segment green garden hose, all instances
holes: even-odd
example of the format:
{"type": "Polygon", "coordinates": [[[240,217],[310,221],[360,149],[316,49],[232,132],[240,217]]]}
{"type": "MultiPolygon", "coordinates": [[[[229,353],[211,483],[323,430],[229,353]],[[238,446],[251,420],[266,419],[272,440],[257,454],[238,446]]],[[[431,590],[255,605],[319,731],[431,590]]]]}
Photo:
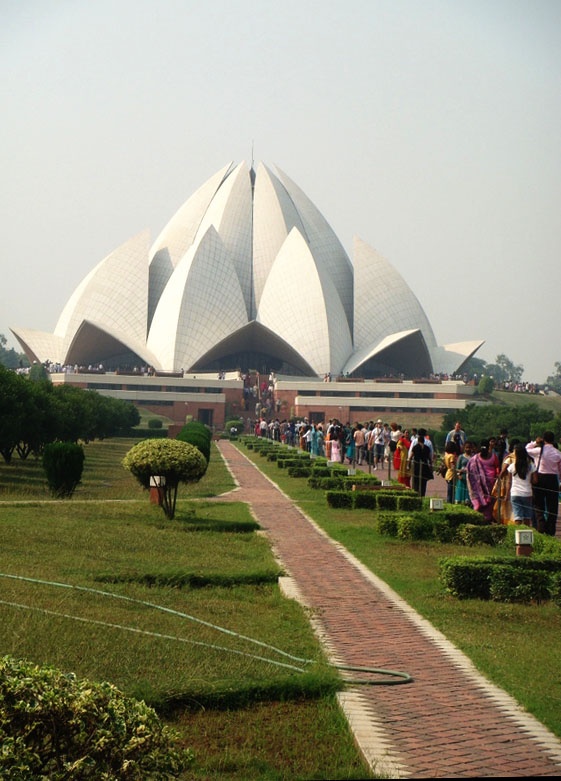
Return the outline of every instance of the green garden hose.
{"type": "MultiPolygon", "coordinates": [[[[171,614],[200,624],[217,631],[264,648],[301,665],[314,665],[315,660],[300,658],[269,644],[243,635],[182,612],[153,603],[114,593],[88,587],[43,580],[0,572],[0,577],[36,584],[84,592],[137,604],[171,614]]],[[[171,635],[167,635],[131,627],[56,612],[19,603],[0,600],[0,604],[16,608],[40,612],[45,614],[145,635],[197,645],[229,653],[233,653],[299,672],[306,672],[305,668],[289,663],[237,650],[171,635]]],[[[413,682],[412,678],[408,673],[378,668],[333,664],[332,668],[345,672],[361,672],[370,675],[386,676],[380,680],[365,678],[345,678],[346,683],[356,685],[392,685],[413,682]]]]}

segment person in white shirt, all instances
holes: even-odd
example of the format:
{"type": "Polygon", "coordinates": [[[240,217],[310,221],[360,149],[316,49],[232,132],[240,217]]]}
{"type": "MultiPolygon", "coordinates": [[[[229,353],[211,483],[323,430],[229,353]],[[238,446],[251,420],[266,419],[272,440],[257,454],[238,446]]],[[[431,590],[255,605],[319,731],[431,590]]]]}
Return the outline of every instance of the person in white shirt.
{"type": "Polygon", "coordinates": [[[561,453],[554,445],[555,438],[553,431],[545,431],[543,436],[526,445],[526,450],[536,463],[538,474],[538,484],[533,487],[534,514],[535,524],[538,531],[555,537],[559,502],[559,480],[561,473],[561,453]]]}
{"type": "Polygon", "coordinates": [[[531,526],[533,522],[533,495],[531,477],[536,468],[533,460],[528,454],[524,445],[520,443],[515,445],[513,452],[514,460],[504,465],[500,477],[510,474],[512,479],[512,483],[510,491],[510,499],[515,523],[523,523],[531,526]]]}

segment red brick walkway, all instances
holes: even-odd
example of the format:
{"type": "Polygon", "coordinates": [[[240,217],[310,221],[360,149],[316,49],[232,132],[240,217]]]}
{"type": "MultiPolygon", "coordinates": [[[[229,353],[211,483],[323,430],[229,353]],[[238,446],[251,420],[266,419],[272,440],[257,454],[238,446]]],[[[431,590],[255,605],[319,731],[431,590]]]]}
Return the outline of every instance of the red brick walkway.
{"type": "Polygon", "coordinates": [[[413,676],[414,682],[395,686],[353,687],[340,698],[363,754],[374,768],[392,778],[446,778],[545,776],[561,776],[561,742],[503,692],[484,680],[461,653],[337,543],[333,542],[232,444],[221,440],[218,445],[240,489],[219,498],[250,502],[255,517],[271,539],[275,552],[306,604],[312,608],[320,626],[320,634],[333,661],[406,672],[413,676]]]}

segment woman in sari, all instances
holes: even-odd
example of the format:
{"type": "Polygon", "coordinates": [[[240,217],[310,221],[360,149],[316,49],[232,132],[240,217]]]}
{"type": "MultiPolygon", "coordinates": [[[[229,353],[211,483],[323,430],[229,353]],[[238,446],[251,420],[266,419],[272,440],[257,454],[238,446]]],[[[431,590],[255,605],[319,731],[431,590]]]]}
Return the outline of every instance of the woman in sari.
{"type": "Polygon", "coordinates": [[[489,523],[493,523],[493,508],[494,500],[492,493],[495,482],[499,472],[499,466],[496,454],[489,449],[489,440],[482,440],[479,452],[471,458],[467,465],[467,479],[469,495],[473,508],[482,513],[484,517],[489,523]]]}
{"type": "Polygon", "coordinates": [[[470,504],[467,480],[467,465],[471,458],[475,448],[472,442],[466,441],[464,446],[464,450],[458,457],[456,464],[456,476],[455,499],[456,504],[466,505],[470,504]]]}
{"type": "Polygon", "coordinates": [[[398,482],[404,485],[408,488],[410,487],[410,478],[408,470],[408,454],[411,443],[407,435],[408,432],[404,432],[399,438],[396,443],[396,447],[393,458],[393,466],[397,473],[397,478],[398,482]]]}

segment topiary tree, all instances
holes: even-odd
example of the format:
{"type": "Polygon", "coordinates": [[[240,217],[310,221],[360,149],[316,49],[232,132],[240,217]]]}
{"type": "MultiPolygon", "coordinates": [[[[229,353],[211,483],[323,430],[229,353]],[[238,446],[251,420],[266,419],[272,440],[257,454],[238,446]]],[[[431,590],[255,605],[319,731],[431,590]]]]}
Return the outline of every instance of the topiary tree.
{"type": "Polygon", "coordinates": [[[59,498],[68,498],[72,496],[76,487],[81,481],[85,456],[82,446],[71,442],[52,442],[45,445],[42,462],[51,493],[59,498]]]}
{"type": "Polygon", "coordinates": [[[181,430],[177,436],[177,440],[190,443],[196,447],[202,454],[208,463],[210,458],[212,434],[208,427],[197,421],[193,421],[186,424],[181,430]]]}
{"type": "Polygon", "coordinates": [[[205,474],[208,463],[197,447],[188,443],[177,440],[159,439],[148,439],[140,442],[127,453],[122,463],[124,467],[132,473],[144,488],[149,489],[150,485],[150,478],[160,477],[164,479],[159,489],[162,502],[161,506],[167,518],[174,519],[178,486],[180,482],[197,482],[205,474]]]}
{"type": "Polygon", "coordinates": [[[161,723],[155,711],[142,702],[126,697],[111,684],[81,680],[50,667],[41,667],[6,656],[0,660],[0,777],[8,779],[48,779],[55,781],[66,779],[120,779],[134,781],[176,778],[193,761],[192,751],[177,749],[175,734],[161,723]]]}

